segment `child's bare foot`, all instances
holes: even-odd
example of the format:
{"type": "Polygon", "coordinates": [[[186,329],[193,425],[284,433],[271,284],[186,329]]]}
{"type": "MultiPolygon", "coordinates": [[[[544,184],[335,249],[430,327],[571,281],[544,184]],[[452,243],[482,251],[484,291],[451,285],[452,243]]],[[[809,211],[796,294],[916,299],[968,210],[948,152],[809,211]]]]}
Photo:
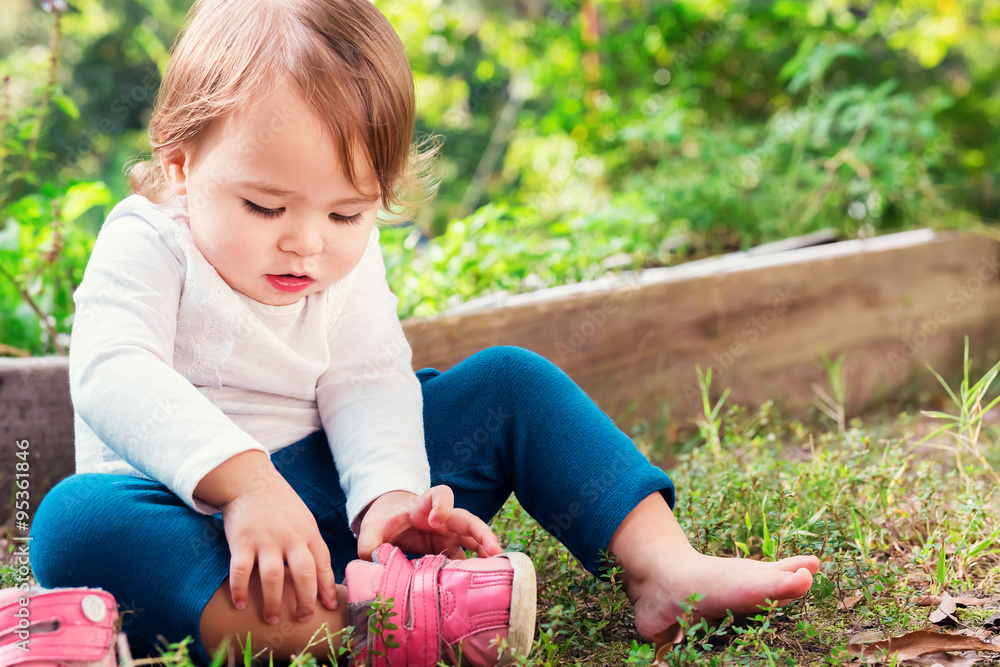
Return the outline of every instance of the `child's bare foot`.
{"type": "Polygon", "coordinates": [[[766,600],[786,601],[806,595],[819,566],[819,560],[813,556],[798,556],[775,562],[764,562],[746,559],[711,557],[692,550],[689,557],[683,557],[662,568],[659,574],[644,580],[633,578],[626,584],[626,592],[634,604],[637,630],[640,636],[650,642],[655,635],[675,624],[681,612],[680,603],[696,592],[705,596],[696,605],[693,621],[701,618],[716,619],[725,617],[728,609],[736,615],[757,613],[766,600]]]}
{"type": "MultiPolygon", "coordinates": [[[[642,639],[649,640],[676,624],[682,611],[679,604],[695,593],[705,596],[698,603],[692,620],[724,618],[728,609],[736,616],[757,613],[768,599],[782,603],[806,595],[819,568],[819,560],[814,556],[797,556],[774,562],[764,562],[747,559],[711,557],[697,552],[690,544],[662,496],[656,493],[646,498],[628,514],[610,540],[608,550],[616,555],[623,570],[622,579],[626,595],[634,603],[637,629],[642,639]]],[[[672,637],[661,637],[660,641],[673,641],[672,637]]]]}

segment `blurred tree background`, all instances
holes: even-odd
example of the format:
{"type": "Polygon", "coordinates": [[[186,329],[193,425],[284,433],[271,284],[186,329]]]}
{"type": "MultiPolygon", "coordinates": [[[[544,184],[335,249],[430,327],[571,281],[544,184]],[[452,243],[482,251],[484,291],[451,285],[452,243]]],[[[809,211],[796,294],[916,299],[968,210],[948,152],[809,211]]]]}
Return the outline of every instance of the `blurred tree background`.
{"type": "MultiPolygon", "coordinates": [[[[383,230],[383,252],[402,317],[433,315],[460,301],[502,290],[512,293],[688,260],[822,229],[850,239],[915,227],[954,228],[993,222],[1000,213],[998,182],[1000,0],[921,0],[853,2],[846,0],[519,0],[505,4],[481,0],[379,0],[376,4],[396,28],[411,58],[418,95],[418,133],[443,137],[440,194],[411,224],[383,230]]],[[[0,354],[65,352],[72,321],[72,291],[80,281],[94,238],[111,206],[129,194],[123,169],[127,161],[149,151],[145,127],[173,40],[191,0],[3,0],[0,53],[0,354]]]]}

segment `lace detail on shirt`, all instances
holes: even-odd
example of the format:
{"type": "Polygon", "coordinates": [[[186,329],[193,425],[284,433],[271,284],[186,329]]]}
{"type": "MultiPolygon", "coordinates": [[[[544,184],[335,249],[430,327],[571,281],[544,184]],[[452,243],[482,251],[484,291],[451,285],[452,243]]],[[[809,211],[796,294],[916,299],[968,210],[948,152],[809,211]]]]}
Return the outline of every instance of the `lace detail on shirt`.
{"type": "Polygon", "coordinates": [[[234,333],[259,324],[259,320],[239,301],[235,293],[195,246],[190,230],[185,197],[178,197],[167,204],[159,205],[159,209],[169,220],[169,229],[172,237],[187,259],[187,269],[184,276],[183,293],[178,314],[174,357],[175,363],[186,356],[191,360],[187,367],[175,368],[196,386],[221,387],[220,367],[230,356],[234,343],[234,333]],[[181,349],[186,346],[191,353],[185,355],[181,349]]]}
{"type": "Polygon", "coordinates": [[[356,276],[356,271],[353,271],[326,290],[327,331],[330,331],[340,314],[353,287],[356,276]]]}

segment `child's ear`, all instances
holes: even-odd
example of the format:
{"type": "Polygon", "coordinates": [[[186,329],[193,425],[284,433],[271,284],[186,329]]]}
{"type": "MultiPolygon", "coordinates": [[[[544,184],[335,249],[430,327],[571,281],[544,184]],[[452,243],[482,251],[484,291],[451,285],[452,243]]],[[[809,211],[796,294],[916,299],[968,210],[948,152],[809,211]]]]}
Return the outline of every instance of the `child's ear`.
{"type": "Polygon", "coordinates": [[[161,166],[165,177],[168,183],[174,190],[177,195],[186,195],[186,184],[188,168],[188,164],[185,153],[180,150],[168,155],[161,155],[161,166]]]}

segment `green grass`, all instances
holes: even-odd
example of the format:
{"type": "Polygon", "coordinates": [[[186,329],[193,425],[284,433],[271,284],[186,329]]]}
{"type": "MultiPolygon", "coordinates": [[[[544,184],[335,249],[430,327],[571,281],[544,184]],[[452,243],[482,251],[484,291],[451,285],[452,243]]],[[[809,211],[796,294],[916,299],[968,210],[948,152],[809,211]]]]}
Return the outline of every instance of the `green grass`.
{"type": "MultiPolygon", "coordinates": [[[[919,596],[941,592],[982,595],[997,591],[1000,578],[1000,521],[995,510],[1000,492],[994,480],[1000,461],[997,426],[976,416],[989,387],[980,382],[981,401],[965,401],[978,387],[966,380],[954,396],[960,407],[938,410],[961,418],[955,423],[903,411],[892,418],[850,419],[840,429],[833,419],[802,421],[781,416],[770,403],[753,412],[742,407],[705,405],[710,417],[675,442],[667,442],[663,432],[653,428],[637,429],[636,446],[670,472],[679,492],[675,513],[695,547],[707,554],[770,560],[796,554],[817,554],[823,563],[808,596],[786,607],[768,610],[740,625],[727,620],[716,630],[702,623],[687,629],[689,640],[666,656],[669,665],[828,665],[849,661],[844,648],[852,636],[866,629],[887,635],[930,627],[927,608],[912,604],[919,596]],[[838,610],[838,602],[852,595],[861,598],[850,610],[838,610]],[[953,424],[928,442],[917,444],[941,424],[953,424]],[[955,436],[975,436],[974,444],[955,436]]],[[[654,650],[636,635],[628,602],[617,583],[594,579],[511,498],[491,524],[506,548],[529,553],[538,571],[539,591],[536,642],[526,665],[576,665],[649,664],[654,650]]],[[[959,619],[974,627],[998,611],[999,603],[958,612],[959,619]]],[[[324,637],[318,637],[314,657],[302,656],[296,666],[332,664],[324,637]]],[[[171,647],[164,664],[189,667],[184,644],[171,647]]],[[[12,585],[10,570],[0,570],[0,584],[12,585]]],[[[252,664],[247,652],[238,664],[252,664]]]]}

